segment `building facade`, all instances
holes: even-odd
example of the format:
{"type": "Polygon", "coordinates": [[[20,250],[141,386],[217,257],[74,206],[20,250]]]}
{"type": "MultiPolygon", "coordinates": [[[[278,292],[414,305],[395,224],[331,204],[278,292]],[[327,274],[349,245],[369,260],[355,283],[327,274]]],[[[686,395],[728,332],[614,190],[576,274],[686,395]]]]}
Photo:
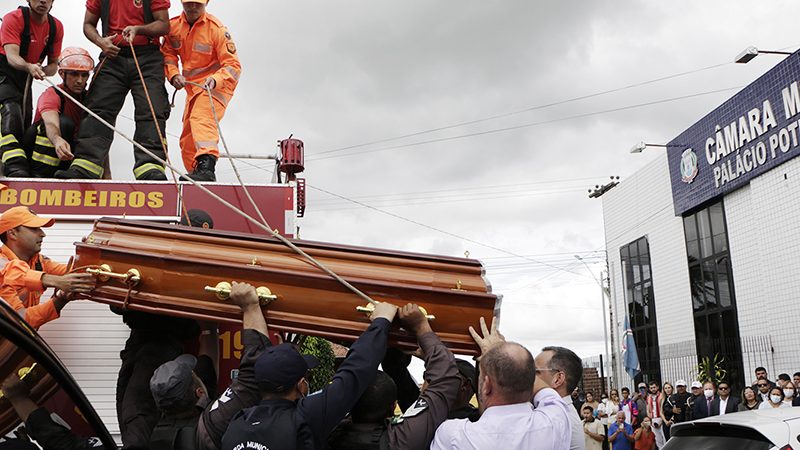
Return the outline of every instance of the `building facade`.
{"type": "Polygon", "coordinates": [[[795,305],[800,287],[800,231],[800,131],[800,55],[795,53],[668,143],[661,156],[631,176],[603,196],[604,219],[611,286],[612,330],[618,343],[622,342],[624,318],[628,315],[642,371],[633,381],[625,373],[619,347],[613,372],[620,385],[649,380],[669,381],[697,379],[697,364],[705,358],[716,359],[727,380],[739,388],[753,381],[755,367],[765,366],[773,380],[779,373],[800,371],[800,359],[796,355],[800,341],[800,312],[795,305]]]}

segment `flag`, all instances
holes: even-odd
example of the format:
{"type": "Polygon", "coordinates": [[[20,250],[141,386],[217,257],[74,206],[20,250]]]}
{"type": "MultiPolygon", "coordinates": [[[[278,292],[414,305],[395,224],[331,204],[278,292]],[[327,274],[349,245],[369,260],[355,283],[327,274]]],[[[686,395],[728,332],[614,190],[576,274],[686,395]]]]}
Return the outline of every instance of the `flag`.
{"type": "Polygon", "coordinates": [[[623,360],[624,368],[631,378],[635,378],[641,371],[638,355],[634,339],[634,336],[630,326],[627,314],[625,317],[623,337],[622,341],[623,349],[623,360]]]}

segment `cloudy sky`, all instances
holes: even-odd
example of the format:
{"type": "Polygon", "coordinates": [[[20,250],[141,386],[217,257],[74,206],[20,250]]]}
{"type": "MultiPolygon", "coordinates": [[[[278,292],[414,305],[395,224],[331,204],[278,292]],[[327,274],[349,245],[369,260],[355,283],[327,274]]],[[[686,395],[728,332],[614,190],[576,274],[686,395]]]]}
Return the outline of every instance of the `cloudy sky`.
{"type": "MultiPolygon", "coordinates": [[[[554,1],[510,0],[313,1],[213,0],[208,9],[227,24],[237,44],[245,71],[222,127],[232,153],[272,154],[276,141],[291,134],[305,141],[309,203],[300,236],[309,239],[459,256],[466,253],[483,261],[495,292],[504,295],[502,332],[536,352],[542,345],[557,344],[572,348],[584,358],[604,351],[600,289],[594,277],[605,267],[601,201],[587,198],[587,189],[616,175],[624,178],[663,153],[654,148],[635,156],[627,151],[638,141],[665,143],[778,62],[779,57],[763,55],[746,65],[733,64],[734,57],[746,47],[795,50],[800,44],[796,31],[800,8],[797,2],[707,1],[554,1]]],[[[53,13],[66,24],[65,45],[90,46],[79,29],[84,14],[78,0],[56,0],[53,13]]],[[[112,170],[116,178],[132,178],[130,145],[116,143],[112,150],[112,170]]],[[[238,166],[250,183],[270,180],[271,165],[256,161],[238,166]]],[[[180,162],[176,135],[180,134],[181,95],[168,125],[172,159],[180,162]]],[[[217,174],[221,181],[234,181],[229,165],[223,161],[217,174]]],[[[120,128],[132,133],[131,120],[119,118],[120,128]]],[[[171,16],[181,12],[180,2],[173,0],[171,16]]],[[[122,114],[132,117],[130,101],[122,114]]]]}

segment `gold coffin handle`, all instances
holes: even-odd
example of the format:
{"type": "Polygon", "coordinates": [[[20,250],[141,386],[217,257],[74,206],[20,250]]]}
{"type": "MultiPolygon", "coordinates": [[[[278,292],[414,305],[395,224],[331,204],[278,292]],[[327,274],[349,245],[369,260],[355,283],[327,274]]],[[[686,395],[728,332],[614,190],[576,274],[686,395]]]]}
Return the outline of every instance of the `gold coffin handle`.
{"type": "MultiPolygon", "coordinates": [[[[356,311],[368,314],[374,313],[375,305],[371,303],[364,306],[360,306],[356,307],[356,311]]],[[[418,308],[429,321],[435,320],[435,316],[431,314],[428,314],[427,310],[424,307],[420,306],[418,308]]]]}
{"type": "MultiPolygon", "coordinates": [[[[221,281],[215,287],[205,286],[204,290],[207,292],[214,293],[219,300],[227,300],[230,296],[232,287],[231,283],[225,281],[221,281]]],[[[270,289],[264,286],[261,286],[255,289],[261,306],[265,306],[271,302],[277,300],[277,296],[273,294],[270,289]]]]}
{"type": "Polygon", "coordinates": [[[115,273],[110,265],[106,264],[102,264],[96,269],[87,268],[85,272],[95,275],[99,281],[106,282],[113,278],[122,281],[125,285],[135,286],[139,284],[141,280],[141,274],[138,269],[132,268],[125,273],[115,273]]]}

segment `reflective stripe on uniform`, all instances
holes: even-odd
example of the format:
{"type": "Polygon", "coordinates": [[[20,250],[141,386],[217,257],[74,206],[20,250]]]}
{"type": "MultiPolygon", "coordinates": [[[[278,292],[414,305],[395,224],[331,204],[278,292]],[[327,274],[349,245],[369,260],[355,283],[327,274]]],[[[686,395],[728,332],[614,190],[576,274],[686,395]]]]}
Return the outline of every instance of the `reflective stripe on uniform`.
{"type": "Polygon", "coordinates": [[[50,140],[45,136],[37,136],[35,142],[36,145],[45,147],[54,148],[54,146],[50,140]]]}
{"type": "Polygon", "coordinates": [[[217,149],[218,151],[218,144],[217,142],[209,141],[196,141],[195,144],[196,149],[199,150],[202,148],[211,149],[217,149]]]}
{"type": "Polygon", "coordinates": [[[232,67],[228,66],[226,66],[225,69],[236,81],[238,81],[240,77],[240,75],[239,71],[238,71],[232,67]]]}
{"type": "Polygon", "coordinates": [[[53,166],[60,166],[60,159],[55,157],[37,152],[33,151],[31,158],[34,161],[39,162],[46,165],[53,166]]]}
{"type": "Polygon", "coordinates": [[[2,156],[2,162],[5,163],[9,160],[15,158],[19,157],[26,158],[26,155],[24,150],[20,149],[15,149],[13,150],[9,150],[4,152],[2,156]]]}
{"type": "Polygon", "coordinates": [[[83,159],[75,159],[72,163],[72,165],[82,168],[99,177],[101,177],[104,171],[104,168],[90,161],[83,159]]]}
{"type": "Polygon", "coordinates": [[[147,172],[151,170],[157,170],[163,173],[165,170],[164,166],[152,163],[146,163],[134,169],[134,174],[137,179],[142,175],[147,172]]]}
{"type": "Polygon", "coordinates": [[[16,138],[12,133],[11,135],[7,135],[0,138],[0,146],[7,145],[14,143],[18,144],[18,140],[16,138]]]}
{"type": "Polygon", "coordinates": [[[187,78],[194,78],[199,76],[202,74],[211,73],[215,72],[221,68],[220,62],[219,64],[218,62],[213,64],[206,67],[201,68],[197,68],[189,70],[183,70],[182,75],[187,78]]]}
{"type": "Polygon", "coordinates": [[[213,50],[212,49],[211,45],[198,42],[193,43],[193,50],[204,53],[209,53],[213,50]]]}

